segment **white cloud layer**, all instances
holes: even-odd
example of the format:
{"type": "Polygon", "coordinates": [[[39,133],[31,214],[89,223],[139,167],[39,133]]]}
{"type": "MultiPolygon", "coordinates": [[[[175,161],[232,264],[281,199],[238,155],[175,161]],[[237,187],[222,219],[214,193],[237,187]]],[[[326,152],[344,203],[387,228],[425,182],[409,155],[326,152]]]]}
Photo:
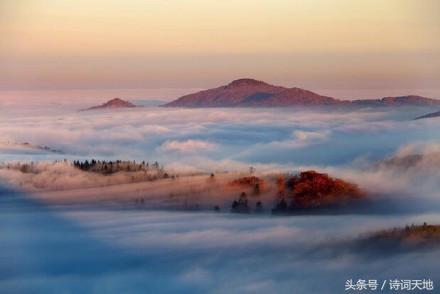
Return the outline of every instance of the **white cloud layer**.
{"type": "MultiPolygon", "coordinates": [[[[294,166],[299,164],[328,165],[337,165],[346,164],[363,157],[378,159],[393,153],[401,146],[416,141],[438,141],[440,136],[435,130],[440,126],[438,120],[428,120],[412,121],[413,117],[419,115],[420,111],[407,112],[403,111],[378,111],[370,110],[349,112],[291,109],[182,109],[147,107],[145,108],[107,112],[66,112],[58,115],[51,112],[47,114],[38,109],[31,113],[3,116],[0,120],[0,141],[17,143],[28,142],[34,145],[43,145],[65,152],[58,158],[86,158],[91,157],[148,160],[153,161],[157,160],[166,165],[195,166],[203,168],[201,163],[206,162],[206,169],[212,169],[213,163],[231,161],[249,164],[283,165],[294,166]]],[[[9,150],[0,154],[0,160],[22,159],[35,160],[53,158],[53,154],[19,155],[9,150]]]]}
{"type": "Polygon", "coordinates": [[[166,151],[173,151],[183,153],[195,153],[207,151],[217,148],[217,144],[206,141],[200,140],[196,140],[188,139],[190,140],[185,140],[181,141],[177,140],[170,140],[163,143],[160,147],[161,150],[166,151]]]}
{"type": "MultiPolygon", "coordinates": [[[[150,211],[117,206],[95,209],[45,207],[24,195],[17,195],[0,189],[0,223],[3,229],[0,245],[0,288],[12,293],[34,291],[45,293],[67,288],[78,293],[176,292],[193,293],[219,292],[258,293],[282,292],[309,293],[337,293],[342,291],[346,279],[391,278],[437,278],[439,273],[438,250],[397,255],[371,255],[349,249],[350,241],[361,233],[372,230],[423,222],[439,223],[439,120],[411,121],[419,112],[366,110],[353,112],[281,109],[171,109],[148,108],[109,112],[26,113],[26,115],[8,115],[0,117],[0,141],[43,145],[62,150],[64,154],[28,152],[9,146],[0,150],[0,161],[19,160],[52,160],[58,158],[87,158],[91,157],[159,161],[168,169],[179,171],[247,171],[250,165],[255,166],[258,173],[317,169],[356,183],[378,196],[398,199],[384,213],[376,215],[357,215],[286,217],[232,215],[227,213],[150,211]],[[409,167],[405,166],[405,155],[420,154],[420,160],[409,167]],[[393,209],[403,205],[412,206],[409,212],[397,214],[393,209]],[[403,159],[388,164],[382,160],[393,158],[403,159]]],[[[65,164],[49,165],[41,162],[41,174],[18,175],[10,171],[2,171],[0,177],[14,185],[39,184],[86,188],[97,183],[106,185],[108,180],[120,183],[127,181],[123,173],[112,178],[102,176],[90,177],[65,164]]],[[[169,196],[171,189],[180,190],[186,187],[202,200],[220,194],[215,188],[200,191],[182,178],[182,185],[158,183],[146,190],[152,199],[169,196]]],[[[128,191],[127,186],[118,185],[104,189],[83,189],[78,197],[86,199],[98,194],[107,197],[114,203],[111,192],[132,197],[144,192],[139,185],[128,191]]],[[[54,191],[51,196],[67,197],[70,192],[54,191]]]]}

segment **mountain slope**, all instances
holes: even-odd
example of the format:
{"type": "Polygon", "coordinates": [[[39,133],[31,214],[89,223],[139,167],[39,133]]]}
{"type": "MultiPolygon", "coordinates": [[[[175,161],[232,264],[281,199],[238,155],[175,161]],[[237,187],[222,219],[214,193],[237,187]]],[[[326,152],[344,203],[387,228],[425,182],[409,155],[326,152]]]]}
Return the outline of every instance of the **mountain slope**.
{"type": "Polygon", "coordinates": [[[416,120],[421,119],[432,118],[436,117],[440,117],[440,111],[435,112],[424,115],[420,116],[414,119],[416,120]]]}
{"type": "Polygon", "coordinates": [[[328,97],[322,96],[313,92],[298,88],[288,88],[271,85],[262,81],[251,79],[239,79],[233,81],[227,85],[212,89],[202,91],[192,94],[186,95],[163,106],[172,107],[231,107],[235,106],[246,107],[260,107],[264,106],[268,107],[277,106],[329,104],[336,104],[338,100],[328,97]]]}
{"type": "Polygon", "coordinates": [[[224,86],[206,90],[183,96],[162,106],[169,107],[276,107],[299,106],[326,106],[333,105],[347,107],[386,107],[409,106],[427,106],[440,105],[440,100],[433,99],[414,95],[394,97],[386,97],[379,99],[341,100],[325,96],[300,88],[289,88],[271,85],[262,81],[251,79],[238,79],[224,86]]]}
{"type": "Polygon", "coordinates": [[[286,89],[285,88],[271,85],[264,82],[251,79],[240,79],[231,82],[227,85],[212,89],[202,91],[192,94],[186,95],[165,105],[166,106],[200,107],[220,107],[237,106],[243,103],[245,104],[260,100],[263,101],[268,97],[269,97],[286,89]]]}
{"type": "Polygon", "coordinates": [[[269,106],[281,106],[302,105],[306,106],[307,105],[334,105],[341,104],[343,101],[329,97],[320,95],[310,91],[299,88],[290,88],[272,96],[270,101],[271,105],[269,106]]]}
{"type": "Polygon", "coordinates": [[[91,107],[83,110],[92,110],[109,109],[128,108],[132,108],[137,107],[137,106],[130,102],[123,100],[119,98],[114,98],[100,105],[91,107]]]}

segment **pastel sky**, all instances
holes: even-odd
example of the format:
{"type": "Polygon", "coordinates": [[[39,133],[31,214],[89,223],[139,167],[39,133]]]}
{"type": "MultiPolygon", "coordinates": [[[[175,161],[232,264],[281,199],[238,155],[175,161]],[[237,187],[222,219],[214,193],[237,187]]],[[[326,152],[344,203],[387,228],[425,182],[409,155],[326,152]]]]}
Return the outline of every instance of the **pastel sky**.
{"type": "Polygon", "coordinates": [[[440,73],[440,6],[436,0],[370,0],[366,1],[332,0],[299,1],[289,0],[243,0],[239,1],[189,0],[98,0],[94,1],[80,0],[1,0],[0,8],[0,90],[164,88],[205,88],[218,85],[239,77],[252,77],[287,86],[297,86],[315,89],[432,89],[437,89],[440,73]]]}

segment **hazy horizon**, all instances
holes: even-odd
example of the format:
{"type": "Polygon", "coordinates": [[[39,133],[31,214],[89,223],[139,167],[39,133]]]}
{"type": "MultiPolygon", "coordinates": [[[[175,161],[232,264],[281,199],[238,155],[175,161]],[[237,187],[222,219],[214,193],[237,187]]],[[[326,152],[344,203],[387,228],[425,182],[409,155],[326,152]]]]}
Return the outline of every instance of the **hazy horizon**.
{"type": "MultiPolygon", "coordinates": [[[[149,100],[169,102],[182,96],[204,90],[209,88],[135,88],[129,89],[107,88],[109,89],[58,89],[46,90],[42,89],[26,90],[0,90],[0,105],[5,106],[22,106],[38,104],[39,105],[62,105],[76,107],[83,107],[105,102],[113,98],[119,98],[135,102],[145,100],[149,100]]],[[[414,95],[436,99],[440,99],[440,89],[430,89],[426,88],[422,89],[351,89],[323,89],[303,88],[322,95],[345,100],[368,99],[377,99],[387,97],[414,95]]],[[[211,89],[226,84],[230,82],[225,82],[210,86],[211,89]]],[[[289,87],[291,86],[274,83],[276,85],[289,87]]],[[[270,83],[269,81],[264,81],[270,83]]]]}
{"type": "Polygon", "coordinates": [[[226,1],[138,1],[96,1],[92,4],[83,0],[74,2],[49,0],[14,1],[6,0],[0,4],[0,31],[2,38],[0,49],[0,66],[5,69],[0,74],[0,90],[51,90],[101,88],[210,88],[240,77],[250,77],[285,86],[296,86],[316,91],[323,89],[364,90],[364,97],[370,97],[380,89],[435,89],[438,94],[438,78],[440,74],[440,21],[436,14],[440,7],[436,1],[361,1],[355,2],[344,0],[335,1],[321,0],[306,2],[280,0],[271,2],[246,0],[238,2],[226,1]]]}

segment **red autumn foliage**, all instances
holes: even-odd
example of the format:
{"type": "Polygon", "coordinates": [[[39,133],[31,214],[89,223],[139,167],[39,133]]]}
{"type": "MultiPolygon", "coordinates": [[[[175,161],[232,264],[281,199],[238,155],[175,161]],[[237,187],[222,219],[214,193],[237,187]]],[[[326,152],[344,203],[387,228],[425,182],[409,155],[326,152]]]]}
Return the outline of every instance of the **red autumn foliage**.
{"type": "Polygon", "coordinates": [[[288,179],[287,186],[292,196],[292,201],[295,208],[316,208],[342,204],[350,200],[362,198],[363,194],[356,184],[349,183],[340,179],[330,177],[326,174],[320,173],[313,171],[306,171],[288,179]]]}
{"type": "Polygon", "coordinates": [[[229,184],[233,185],[246,186],[253,187],[256,185],[260,185],[261,188],[263,184],[264,186],[264,180],[255,176],[245,176],[247,177],[242,177],[234,180],[229,184]]]}

